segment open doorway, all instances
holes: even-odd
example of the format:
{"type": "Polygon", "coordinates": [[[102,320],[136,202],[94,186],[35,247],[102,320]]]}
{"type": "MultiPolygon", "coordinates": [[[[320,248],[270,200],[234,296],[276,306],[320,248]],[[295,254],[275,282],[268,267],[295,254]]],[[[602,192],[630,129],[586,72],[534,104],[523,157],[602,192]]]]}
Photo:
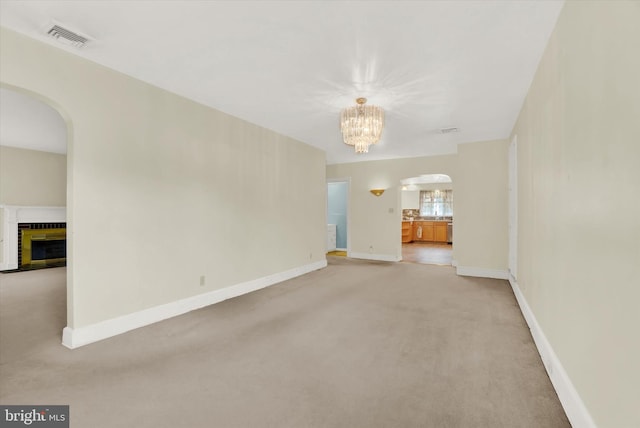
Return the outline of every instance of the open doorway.
{"type": "Polygon", "coordinates": [[[24,355],[33,344],[44,338],[57,337],[68,322],[69,289],[66,270],[67,250],[66,236],[67,222],[66,212],[68,179],[67,144],[69,136],[68,122],[52,104],[37,94],[3,84],[0,88],[0,120],[2,127],[0,134],[0,180],[2,184],[0,195],[0,268],[2,303],[1,335],[3,339],[1,361],[24,355]],[[31,337],[26,343],[23,337],[31,337]]]}
{"type": "Polygon", "coordinates": [[[453,183],[450,177],[444,174],[425,174],[415,177],[411,177],[401,180],[402,236],[402,261],[426,264],[452,265],[454,220],[453,207],[453,183]]]}
{"type": "Polygon", "coordinates": [[[348,179],[330,179],[327,183],[327,251],[329,255],[343,256],[347,256],[349,252],[349,224],[348,220],[349,208],[348,203],[349,199],[350,183],[348,179]]]}
{"type": "Polygon", "coordinates": [[[0,178],[3,184],[0,194],[0,271],[27,270],[66,265],[66,204],[67,182],[67,124],[58,111],[32,94],[0,87],[0,121],[3,125],[0,131],[0,165],[0,178]]]}

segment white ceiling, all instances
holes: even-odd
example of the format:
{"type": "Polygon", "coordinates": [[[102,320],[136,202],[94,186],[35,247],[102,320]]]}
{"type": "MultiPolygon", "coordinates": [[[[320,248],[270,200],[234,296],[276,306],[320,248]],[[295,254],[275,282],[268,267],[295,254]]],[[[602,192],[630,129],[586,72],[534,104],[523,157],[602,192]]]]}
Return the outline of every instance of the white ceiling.
{"type": "Polygon", "coordinates": [[[334,163],[453,153],[459,143],[508,138],[560,10],[563,1],[207,1],[5,1],[0,2],[0,24],[129,75],[325,150],[328,163],[334,163]],[[386,110],[386,124],[381,142],[360,156],[342,142],[338,124],[340,110],[355,103],[360,95],[386,110]],[[60,44],[44,34],[53,20],[94,40],[79,50],[60,44]],[[440,128],[459,127],[459,133],[440,134],[440,128]]]}

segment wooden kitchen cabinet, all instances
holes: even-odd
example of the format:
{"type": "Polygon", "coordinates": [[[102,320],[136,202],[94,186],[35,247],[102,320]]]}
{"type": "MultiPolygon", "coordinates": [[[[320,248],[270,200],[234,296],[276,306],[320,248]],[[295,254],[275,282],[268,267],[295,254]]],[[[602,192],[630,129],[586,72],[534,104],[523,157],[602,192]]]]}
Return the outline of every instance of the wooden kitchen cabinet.
{"type": "Polygon", "coordinates": [[[413,241],[422,242],[440,242],[447,243],[447,221],[439,222],[441,221],[413,221],[413,241]]]}
{"type": "Polygon", "coordinates": [[[425,241],[434,241],[434,222],[430,221],[414,221],[414,225],[413,230],[414,241],[424,242],[425,241]]]}
{"type": "Polygon", "coordinates": [[[435,222],[434,229],[434,240],[437,242],[442,242],[446,243],[447,241],[447,222],[435,222]]]}
{"type": "Polygon", "coordinates": [[[408,243],[413,241],[413,229],[412,222],[408,221],[403,221],[402,224],[402,243],[408,243]]]}
{"type": "Polygon", "coordinates": [[[422,239],[424,241],[433,241],[434,239],[434,227],[433,222],[425,222],[425,225],[423,226],[422,239]]]}

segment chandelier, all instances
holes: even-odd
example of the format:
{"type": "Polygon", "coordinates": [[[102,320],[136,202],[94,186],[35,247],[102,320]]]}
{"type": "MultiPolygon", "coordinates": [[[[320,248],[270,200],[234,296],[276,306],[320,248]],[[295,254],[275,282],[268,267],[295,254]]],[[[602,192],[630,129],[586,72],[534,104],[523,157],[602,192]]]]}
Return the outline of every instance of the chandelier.
{"type": "Polygon", "coordinates": [[[354,146],[356,153],[367,153],[369,146],[375,144],[379,141],[384,124],[384,112],[381,107],[370,105],[365,105],[367,98],[358,98],[356,101],[358,105],[344,109],[341,114],[341,131],[343,135],[344,142],[349,145],[354,146]]]}

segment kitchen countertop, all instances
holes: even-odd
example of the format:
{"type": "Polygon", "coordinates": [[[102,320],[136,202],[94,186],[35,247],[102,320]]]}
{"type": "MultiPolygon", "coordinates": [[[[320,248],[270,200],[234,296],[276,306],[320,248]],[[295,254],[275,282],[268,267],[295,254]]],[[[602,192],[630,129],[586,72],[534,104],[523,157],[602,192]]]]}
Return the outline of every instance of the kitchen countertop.
{"type": "Polygon", "coordinates": [[[424,221],[443,222],[451,223],[453,222],[453,218],[403,218],[402,222],[403,221],[424,221]]]}

